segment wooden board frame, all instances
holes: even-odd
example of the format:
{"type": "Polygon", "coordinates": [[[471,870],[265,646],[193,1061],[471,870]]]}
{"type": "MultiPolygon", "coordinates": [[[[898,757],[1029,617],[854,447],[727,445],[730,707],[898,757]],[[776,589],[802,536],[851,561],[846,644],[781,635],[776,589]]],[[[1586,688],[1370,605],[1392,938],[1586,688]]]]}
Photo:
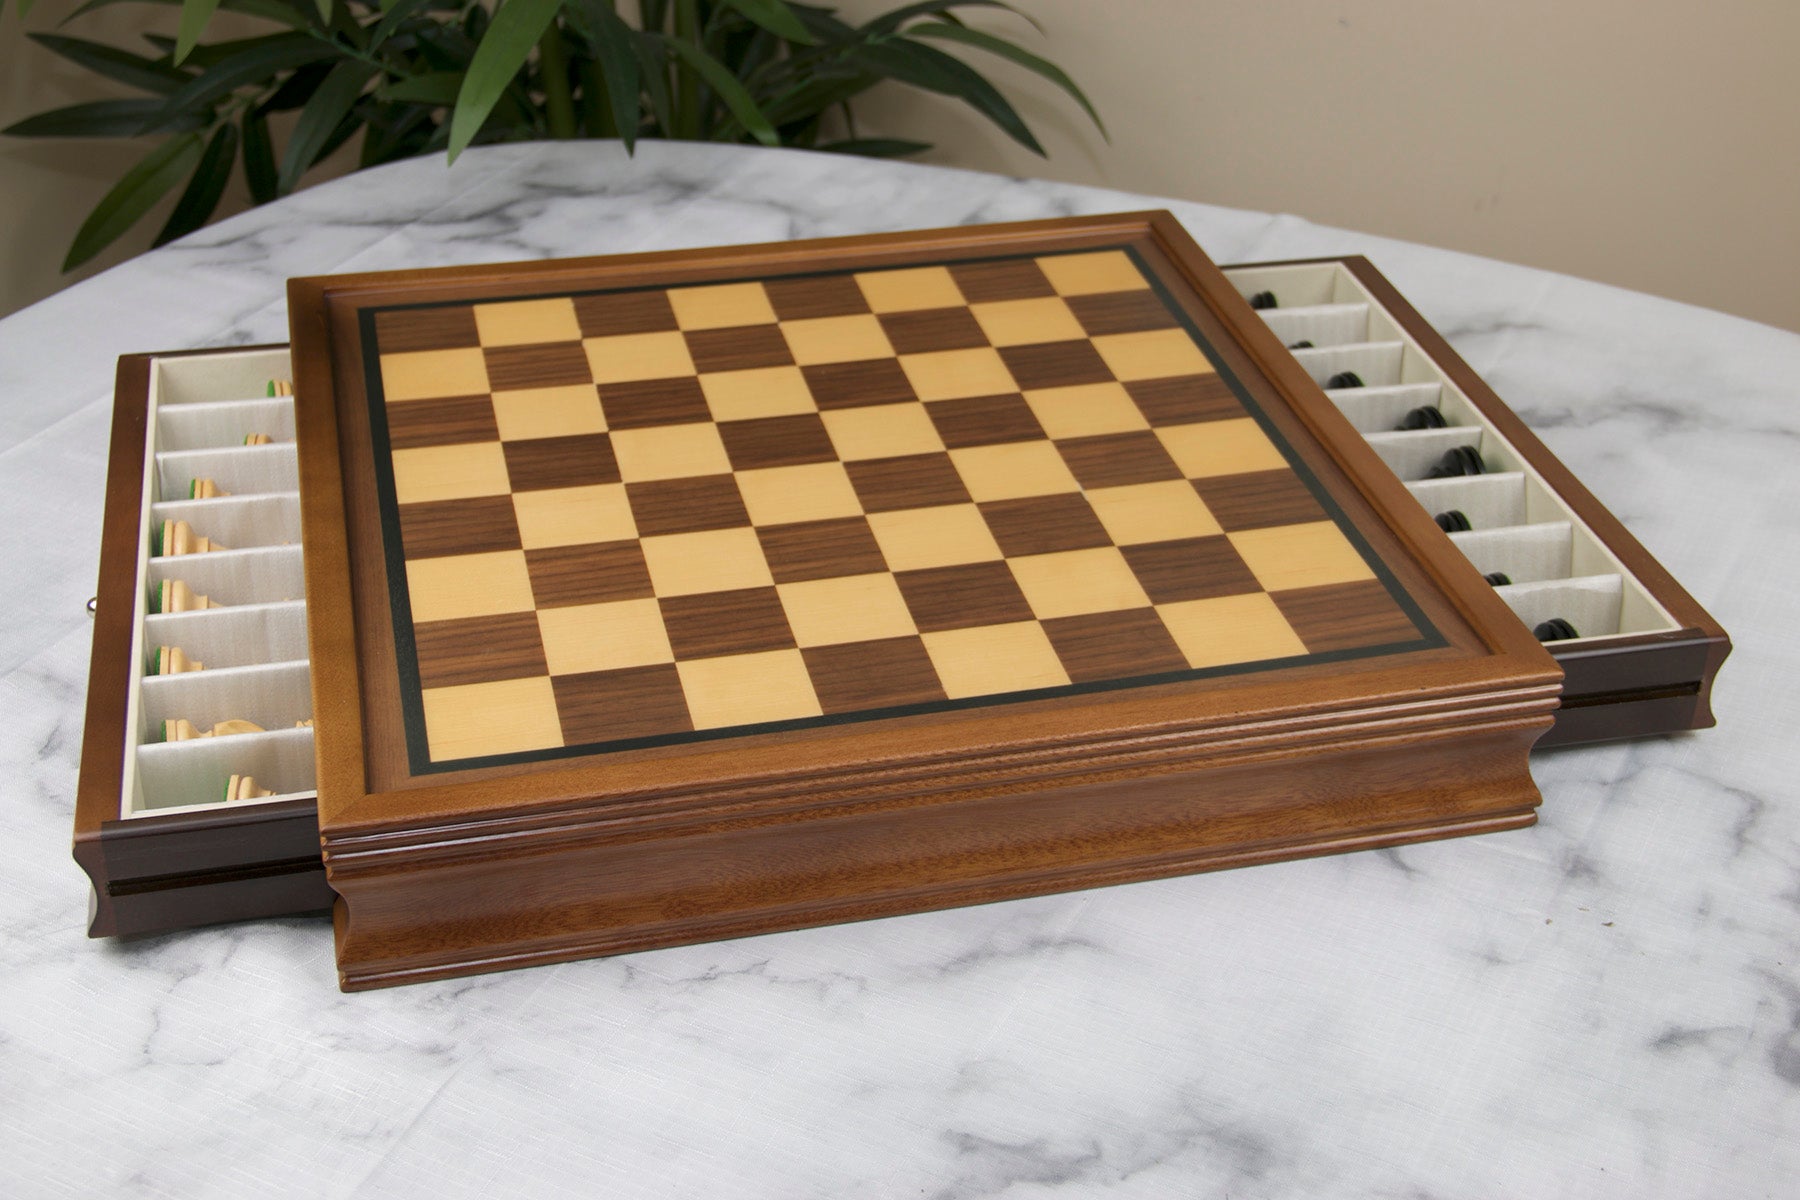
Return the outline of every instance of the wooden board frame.
{"type": "Polygon", "coordinates": [[[300,421],[300,457],[324,859],[334,889],[341,982],[358,988],[1527,824],[1538,800],[1525,760],[1555,707],[1561,672],[1432,524],[1168,214],[1128,215],[578,261],[292,280],[289,291],[300,421]],[[344,416],[363,402],[356,314],[361,307],[404,301],[514,297],[576,290],[1120,246],[1137,246],[1257,397],[1443,638],[1441,648],[1407,655],[972,710],[547,763],[411,775],[395,735],[392,632],[383,559],[364,514],[375,511],[368,436],[344,416]]]}

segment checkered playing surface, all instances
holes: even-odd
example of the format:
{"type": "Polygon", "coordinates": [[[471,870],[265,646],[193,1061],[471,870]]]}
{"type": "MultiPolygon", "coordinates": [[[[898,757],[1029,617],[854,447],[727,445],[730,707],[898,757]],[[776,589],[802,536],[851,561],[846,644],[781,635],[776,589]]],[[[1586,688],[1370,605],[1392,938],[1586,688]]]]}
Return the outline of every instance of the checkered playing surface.
{"type": "Polygon", "coordinates": [[[396,509],[385,514],[402,547],[418,684],[406,683],[431,762],[692,737],[698,733],[1078,687],[1418,641],[1417,629],[1123,250],[543,299],[391,309],[373,316],[396,509]]]}

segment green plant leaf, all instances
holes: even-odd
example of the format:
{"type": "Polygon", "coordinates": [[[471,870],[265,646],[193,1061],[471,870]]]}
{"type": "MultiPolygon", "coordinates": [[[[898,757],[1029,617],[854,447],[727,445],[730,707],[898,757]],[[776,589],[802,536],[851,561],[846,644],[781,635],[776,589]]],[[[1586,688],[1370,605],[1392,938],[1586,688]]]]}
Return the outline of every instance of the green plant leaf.
{"type": "Polygon", "coordinates": [[[329,26],[332,21],[333,0],[316,0],[315,6],[322,24],[329,26]]]}
{"type": "Polygon", "coordinates": [[[636,139],[642,78],[637,47],[637,35],[617,14],[609,0],[571,0],[570,15],[599,66],[613,120],[627,149],[632,149],[636,139]]]}
{"type": "Polygon", "coordinates": [[[269,202],[279,197],[279,183],[272,142],[266,116],[261,108],[246,111],[241,119],[244,173],[248,189],[254,202],[259,205],[269,202]]]}
{"type": "Polygon", "coordinates": [[[647,133],[652,136],[669,136],[673,119],[673,103],[665,70],[668,55],[661,47],[660,35],[648,33],[636,33],[634,41],[640,64],[641,77],[652,120],[647,133]]]}
{"type": "Polygon", "coordinates": [[[712,88],[739,124],[761,143],[771,146],[780,145],[779,135],[748,92],[723,64],[695,46],[676,38],[662,38],[661,42],[667,49],[696,71],[706,84],[712,88]]]}
{"type": "Polygon", "coordinates": [[[925,23],[909,27],[906,32],[907,37],[933,37],[957,42],[979,48],[1009,60],[1047,79],[1077,101],[1105,138],[1106,131],[1100,116],[1088,98],[1071,77],[1052,63],[1004,39],[958,24],[925,23]]]}
{"type": "MultiPolygon", "coordinates": [[[[283,0],[221,0],[217,7],[226,11],[261,17],[297,29],[310,28],[310,21],[306,10],[294,7],[283,0]]],[[[88,0],[59,23],[59,27],[93,11],[121,3],[148,3],[179,7],[184,0],[88,0]]]]}
{"type": "Polygon", "coordinates": [[[163,105],[168,113],[197,110],[206,107],[239,87],[251,84],[267,85],[281,72],[335,56],[341,52],[330,43],[297,33],[287,33],[265,40],[259,39],[246,49],[210,67],[198,77],[167,97],[163,105]]]}
{"type": "Polygon", "coordinates": [[[880,74],[899,81],[964,100],[994,123],[1016,141],[1040,156],[1046,153],[1013,107],[984,77],[956,58],[928,46],[897,38],[856,47],[847,57],[880,74]]]}
{"type": "Polygon", "coordinates": [[[176,65],[180,65],[194,48],[218,7],[220,0],[183,0],[173,61],[176,65]]]}
{"type": "Polygon", "coordinates": [[[933,144],[892,138],[865,138],[861,139],[846,139],[823,144],[816,147],[819,151],[880,158],[901,157],[922,153],[932,148],[933,144]]]}
{"type": "Polygon", "coordinates": [[[133,98],[86,102],[33,115],[1,130],[0,134],[22,137],[133,137],[148,132],[183,132],[203,128],[210,122],[203,112],[164,113],[164,101],[153,98],[133,98]]]}
{"type": "Polygon", "coordinates": [[[451,162],[471,143],[561,6],[562,0],[507,0],[499,8],[472,58],[451,119],[448,155],[451,162]]]}
{"type": "Polygon", "coordinates": [[[455,104],[464,80],[463,72],[430,72],[385,84],[379,91],[384,99],[406,103],[427,105],[434,107],[448,107],[455,104]]]}
{"type": "Polygon", "coordinates": [[[115,47],[82,39],[42,33],[32,33],[27,36],[53,53],[105,77],[148,92],[166,94],[185,84],[191,78],[188,74],[163,62],[143,57],[115,47]]]}
{"type": "Polygon", "coordinates": [[[354,59],[347,59],[335,65],[305,105],[288,141],[279,176],[279,189],[284,194],[291,192],[301,177],[320,156],[327,143],[356,103],[368,81],[379,69],[372,64],[354,59]]]}
{"type": "Polygon", "coordinates": [[[932,16],[948,18],[951,10],[960,7],[980,7],[1001,9],[1020,16],[1036,27],[1036,22],[1012,6],[999,0],[922,0],[884,13],[866,23],[860,30],[865,36],[878,38],[895,32],[907,21],[920,16],[932,16]]]}
{"type": "Polygon", "coordinates": [[[799,18],[782,0],[723,0],[724,4],[738,12],[751,22],[788,41],[808,45],[815,44],[816,40],[799,18]]]}
{"type": "Polygon", "coordinates": [[[378,48],[400,28],[402,24],[434,0],[391,0],[383,4],[384,16],[372,31],[367,49],[372,52],[378,48]]]}
{"type": "Polygon", "coordinates": [[[239,142],[237,126],[224,122],[214,131],[187,187],[152,245],[160,246],[201,227],[214,212],[231,176],[239,142]]]}
{"type": "Polygon", "coordinates": [[[138,220],[193,167],[202,154],[202,140],[199,134],[190,132],[163,141],[128,171],[101,200],[77,232],[62,268],[65,272],[87,261],[119,237],[138,220]]]}

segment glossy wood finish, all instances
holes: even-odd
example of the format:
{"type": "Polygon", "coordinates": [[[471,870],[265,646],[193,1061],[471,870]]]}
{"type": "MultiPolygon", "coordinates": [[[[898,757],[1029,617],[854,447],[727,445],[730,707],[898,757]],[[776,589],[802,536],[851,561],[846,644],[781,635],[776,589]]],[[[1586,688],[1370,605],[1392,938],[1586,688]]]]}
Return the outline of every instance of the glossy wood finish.
{"type": "MultiPolygon", "coordinates": [[[[294,281],[289,288],[301,409],[300,449],[325,863],[336,891],[340,974],[346,987],[362,987],[1526,824],[1537,800],[1525,760],[1555,706],[1561,673],[1336,412],[1170,217],[1137,215],[595,260],[294,281]],[[607,289],[770,278],[771,303],[830,307],[830,272],[948,263],[965,298],[1016,299],[1037,284],[1001,257],[1132,246],[1311,474],[1434,636],[1401,651],[999,704],[510,764],[420,769],[407,752],[375,455],[367,420],[359,311],[401,304],[584,294],[576,318],[585,336],[619,337],[609,320],[663,321],[649,306],[617,305],[607,289]]],[[[806,377],[819,411],[866,399],[904,381],[822,367],[806,377]]],[[[1003,356],[1022,387],[1093,369],[1071,350],[1003,356]]],[[[1134,468],[1139,445],[1127,435],[1069,466],[1090,489],[1134,468]]],[[[1294,620],[1317,623],[1337,604],[1378,633],[1391,618],[1361,595],[1296,597],[1294,620]]],[[[902,500],[921,479],[874,470],[855,490],[874,505],[902,500]]],[[[999,402],[957,424],[951,437],[976,437],[1019,416],[999,402]]],[[[761,338],[717,338],[720,363],[771,353],[761,338]]],[[[1042,523],[998,513],[995,534],[1028,544],[1042,523]]],[[[958,337],[946,317],[941,328],[895,326],[888,337],[958,337]]],[[[1085,663],[1092,630],[1070,627],[1068,660],[1085,663]]],[[[683,404],[673,384],[644,398],[651,407],[683,404]]],[[[852,545],[855,531],[831,527],[820,544],[852,545]]],[[[418,326],[413,339],[467,336],[418,326]]],[[[1181,402],[1146,385],[1149,404],[1181,402]]],[[[527,379],[558,365],[533,359],[527,379]]]]}

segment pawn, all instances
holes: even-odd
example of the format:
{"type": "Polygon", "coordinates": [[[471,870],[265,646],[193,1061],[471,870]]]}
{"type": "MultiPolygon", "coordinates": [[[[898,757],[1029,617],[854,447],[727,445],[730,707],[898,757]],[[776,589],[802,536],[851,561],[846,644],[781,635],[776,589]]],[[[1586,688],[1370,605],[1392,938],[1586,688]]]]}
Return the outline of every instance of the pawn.
{"type": "Polygon", "coordinates": [[[1325,382],[1325,388],[1330,389],[1359,388],[1365,386],[1364,382],[1355,371],[1343,371],[1332,375],[1325,382]]]}
{"type": "Polygon", "coordinates": [[[188,494],[188,499],[200,499],[224,497],[230,495],[218,487],[212,478],[203,477],[191,479],[188,494]]]}
{"type": "Polygon", "coordinates": [[[1286,346],[1288,350],[1310,349],[1315,348],[1315,345],[1310,339],[1301,339],[1286,346]]]}
{"type": "Polygon", "coordinates": [[[185,718],[164,721],[164,740],[172,742],[266,732],[261,726],[244,719],[229,719],[218,722],[209,730],[201,731],[185,718]]]}
{"type": "Polygon", "coordinates": [[[155,676],[176,674],[200,671],[204,669],[204,663],[190,659],[180,647],[159,646],[151,657],[148,674],[155,676]]]}
{"type": "Polygon", "coordinates": [[[173,613],[224,607],[205,596],[194,593],[183,580],[164,580],[152,588],[150,608],[153,613],[173,613]]]}
{"type": "Polygon", "coordinates": [[[196,534],[187,521],[165,520],[153,536],[152,556],[173,556],[222,550],[227,548],[207,537],[196,534]]]}
{"type": "Polygon", "coordinates": [[[1478,452],[1467,446],[1457,446],[1446,452],[1439,461],[1427,474],[1426,478],[1441,478],[1484,474],[1485,466],[1478,452]]]}
{"type": "Polygon", "coordinates": [[[313,719],[308,719],[296,720],[293,727],[297,729],[302,728],[309,729],[313,727],[313,719]]]}
{"type": "Polygon", "coordinates": [[[264,433],[250,433],[245,436],[243,443],[246,446],[252,446],[272,444],[273,440],[271,436],[264,433]]]}
{"type": "Polygon", "coordinates": [[[1434,406],[1419,406],[1408,412],[1395,427],[1395,431],[1409,431],[1433,429],[1446,427],[1447,422],[1440,410],[1434,406]]]}
{"type": "Polygon", "coordinates": [[[1461,510],[1453,509],[1438,513],[1433,518],[1438,527],[1448,533],[1467,531],[1473,528],[1470,521],[1461,510]]]}
{"type": "Polygon", "coordinates": [[[252,776],[234,774],[229,777],[223,798],[225,802],[229,802],[270,797],[275,794],[272,790],[259,787],[252,776]]]}
{"type": "Polygon", "coordinates": [[[1485,581],[1494,587],[1509,586],[1512,582],[1509,576],[1503,572],[1492,572],[1484,575],[1485,581]]]}
{"type": "Polygon", "coordinates": [[[1540,642],[1575,639],[1581,636],[1575,628],[1565,619],[1558,617],[1539,623],[1533,630],[1534,635],[1540,642]]]}
{"type": "Polygon", "coordinates": [[[272,379],[268,382],[267,397],[286,396],[293,396],[293,386],[291,381],[283,379],[272,379]]]}
{"type": "Polygon", "coordinates": [[[1250,307],[1255,310],[1267,310],[1279,307],[1279,303],[1273,292],[1265,290],[1256,292],[1248,298],[1250,307]]]}

